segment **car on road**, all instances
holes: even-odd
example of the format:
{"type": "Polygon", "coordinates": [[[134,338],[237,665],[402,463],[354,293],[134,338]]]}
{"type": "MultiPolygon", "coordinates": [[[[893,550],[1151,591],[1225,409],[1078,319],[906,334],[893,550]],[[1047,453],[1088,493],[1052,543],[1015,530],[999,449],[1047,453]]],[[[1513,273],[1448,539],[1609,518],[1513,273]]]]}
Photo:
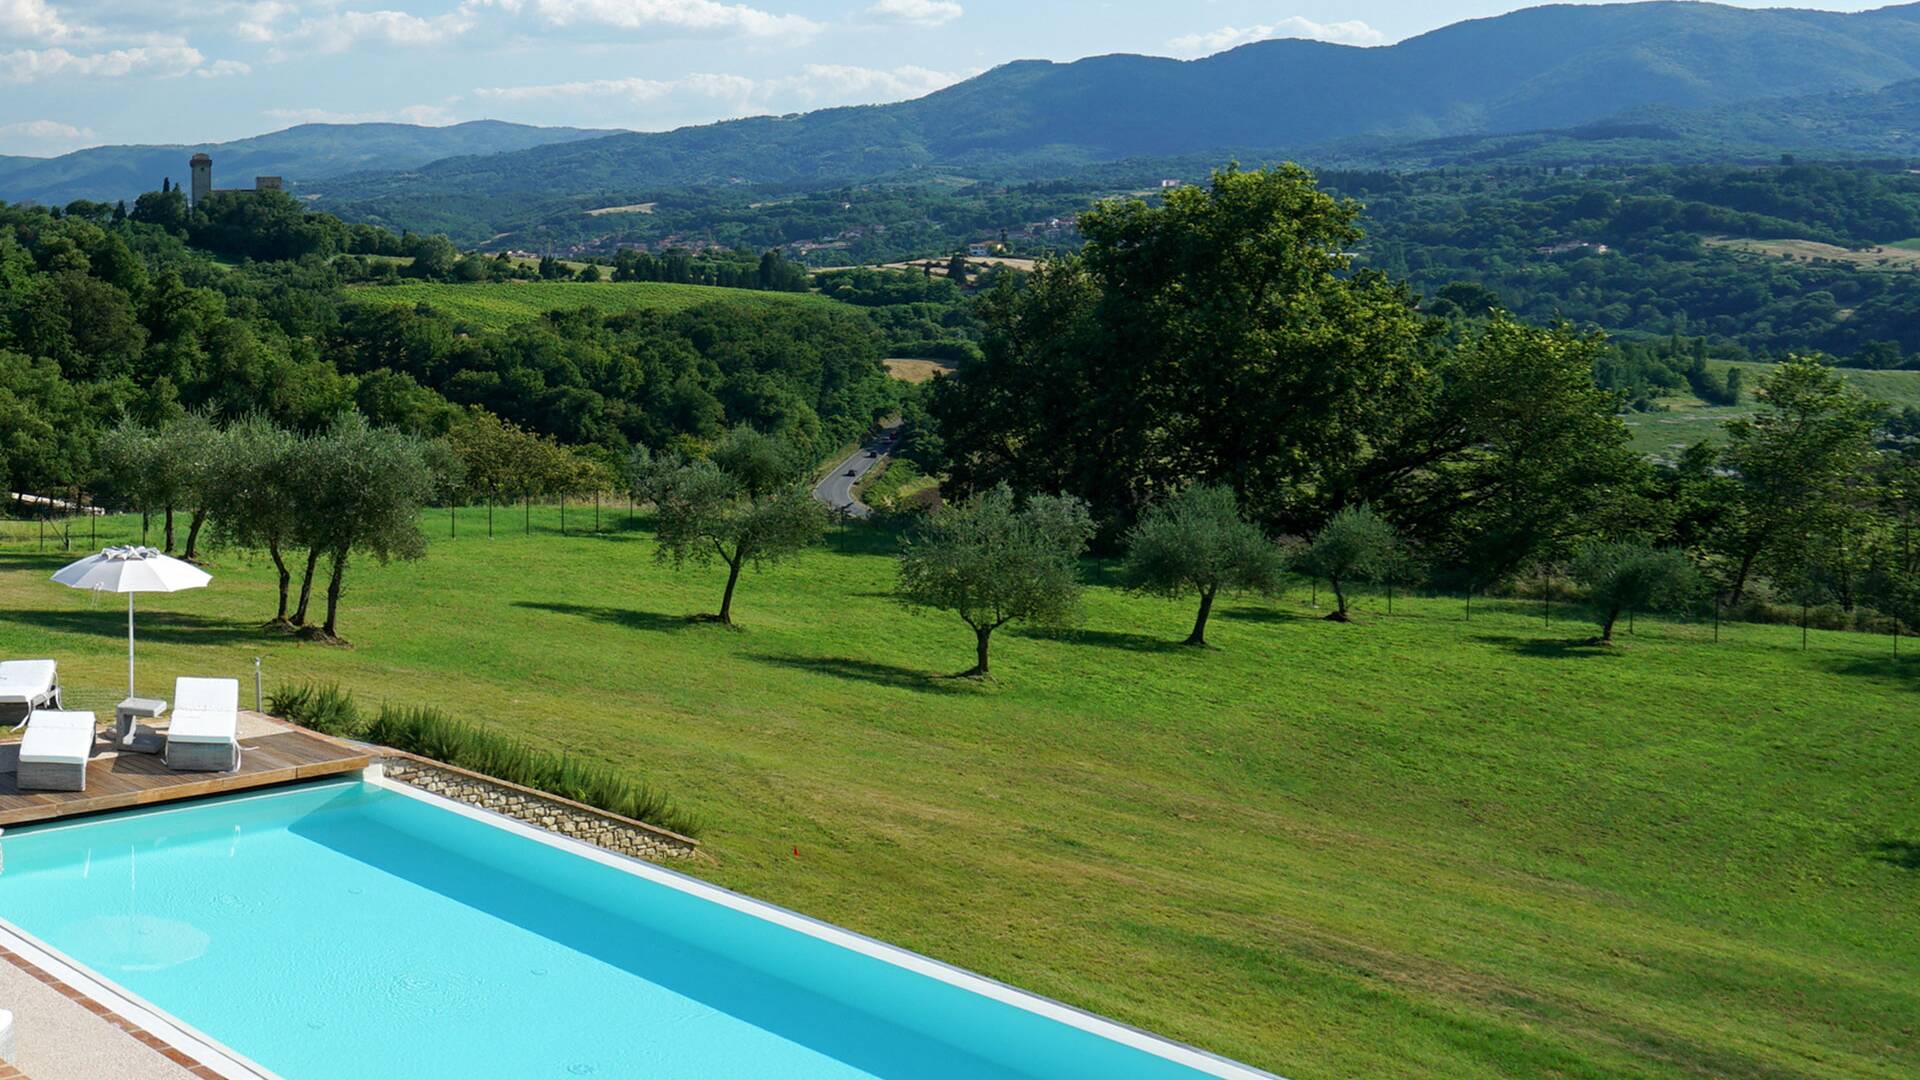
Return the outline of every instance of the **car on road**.
{"type": "Polygon", "coordinates": [[[850,477],[857,477],[858,473],[857,470],[851,469],[846,471],[845,476],[850,477]]]}
{"type": "Polygon", "coordinates": [[[878,457],[878,451],[874,450],[869,450],[866,454],[866,458],[873,459],[878,457]]]}

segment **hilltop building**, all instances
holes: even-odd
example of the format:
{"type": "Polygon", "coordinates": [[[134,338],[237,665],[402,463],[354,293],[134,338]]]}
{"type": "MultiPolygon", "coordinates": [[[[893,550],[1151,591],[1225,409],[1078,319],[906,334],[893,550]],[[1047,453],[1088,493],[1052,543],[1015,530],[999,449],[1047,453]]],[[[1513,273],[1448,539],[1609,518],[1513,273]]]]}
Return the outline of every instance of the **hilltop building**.
{"type": "Polygon", "coordinates": [[[259,176],[255,178],[255,187],[248,189],[215,189],[212,185],[212,158],[204,152],[195,154],[190,160],[190,205],[197,205],[207,196],[215,194],[251,194],[263,191],[283,191],[285,187],[283,178],[278,176],[259,176]]]}

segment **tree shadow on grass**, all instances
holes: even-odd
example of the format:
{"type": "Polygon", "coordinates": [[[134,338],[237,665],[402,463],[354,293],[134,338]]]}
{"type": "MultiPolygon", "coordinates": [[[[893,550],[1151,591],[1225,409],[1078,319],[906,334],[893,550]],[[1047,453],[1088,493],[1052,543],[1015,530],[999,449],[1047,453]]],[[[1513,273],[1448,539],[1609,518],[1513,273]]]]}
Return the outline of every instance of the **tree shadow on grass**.
{"type": "MultiPolygon", "coordinates": [[[[221,645],[257,641],[271,633],[256,622],[242,622],[163,610],[143,611],[136,608],[136,638],[140,641],[192,645],[221,645]]],[[[100,634],[124,639],[126,631],[126,613],[123,601],[88,610],[0,610],[0,621],[16,623],[39,630],[75,634],[100,634]]]]}
{"type": "Polygon", "coordinates": [[[514,601],[514,607],[588,619],[631,630],[658,632],[668,632],[686,629],[701,624],[700,616],[672,616],[653,612],[607,607],[550,602],[514,601]]]}
{"type": "Polygon", "coordinates": [[[1153,653],[1199,652],[1181,641],[1130,632],[1086,630],[1049,631],[1041,629],[1019,629],[1010,632],[1015,636],[1028,639],[1056,642],[1071,645],[1082,645],[1136,652],[1153,653]]]}
{"type": "Polygon", "coordinates": [[[1920,871],[1920,842],[1902,839],[1880,841],[1872,846],[1873,858],[1901,869],[1920,871]]]}
{"type": "Polygon", "coordinates": [[[1891,645],[1887,656],[1867,657],[1856,656],[1822,661],[1824,667],[1837,674],[1880,679],[1892,682],[1920,683],[1920,642],[1913,645],[1913,655],[1907,655],[1907,646],[1903,643],[1902,649],[1903,655],[1897,659],[1891,655],[1891,645]]]}
{"type": "Polygon", "coordinates": [[[1240,607],[1218,610],[1213,617],[1238,622],[1266,624],[1287,624],[1305,621],[1324,621],[1325,611],[1316,611],[1306,614],[1273,608],[1257,607],[1240,607]]]}
{"type": "Polygon", "coordinates": [[[879,662],[841,657],[818,657],[787,654],[749,654],[748,659],[793,670],[819,674],[892,688],[925,693],[953,695],[977,691],[979,685],[975,680],[931,674],[927,672],[879,662]]]}
{"type": "Polygon", "coordinates": [[[835,554],[856,555],[893,555],[899,553],[902,530],[892,526],[857,520],[850,520],[842,525],[829,529],[825,538],[825,546],[835,554]]]}
{"type": "Polygon", "coordinates": [[[1615,648],[1598,642],[1592,638],[1565,639],[1531,638],[1509,635],[1482,634],[1473,636],[1475,641],[1504,648],[1518,655],[1546,659],[1588,659],[1618,656],[1615,648]]]}

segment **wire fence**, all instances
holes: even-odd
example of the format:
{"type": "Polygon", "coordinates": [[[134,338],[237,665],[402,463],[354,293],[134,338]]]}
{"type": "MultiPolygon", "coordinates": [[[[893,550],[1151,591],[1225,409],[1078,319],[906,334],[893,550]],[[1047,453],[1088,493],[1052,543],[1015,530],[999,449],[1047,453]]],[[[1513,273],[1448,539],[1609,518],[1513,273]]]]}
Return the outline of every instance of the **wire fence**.
{"type": "MultiPolygon", "coordinates": [[[[423,510],[420,524],[430,542],[587,537],[625,538],[650,524],[649,509],[630,495],[600,495],[563,499],[531,498],[451,505],[423,510]]],[[[1465,624],[1496,613],[1538,618],[1544,629],[1583,627],[1598,635],[1599,614],[1567,582],[1530,580],[1511,591],[1465,593],[1397,582],[1348,588],[1350,606],[1367,617],[1414,618],[1456,617],[1465,624]],[[1457,605],[1457,616],[1444,615],[1450,605],[1457,605]]],[[[1631,641],[1643,624],[1652,623],[1661,635],[1711,644],[1739,636],[1743,628],[1770,625],[1798,629],[1801,649],[1815,648],[1814,630],[1884,637],[1893,657],[1920,656],[1920,642],[1902,640],[1916,636],[1914,629],[1888,616],[1808,605],[1793,609],[1747,604],[1736,612],[1717,599],[1685,613],[1624,611],[1614,633],[1631,641]]],[[[74,512],[69,500],[33,508],[46,511],[39,516],[0,518],[0,554],[84,555],[108,546],[135,544],[165,547],[165,514],[74,512]]],[[[1301,578],[1289,595],[1305,594],[1308,610],[1330,611],[1335,600],[1325,584],[1301,578]]],[[[190,522],[187,514],[175,512],[174,551],[184,546],[190,522]]]]}

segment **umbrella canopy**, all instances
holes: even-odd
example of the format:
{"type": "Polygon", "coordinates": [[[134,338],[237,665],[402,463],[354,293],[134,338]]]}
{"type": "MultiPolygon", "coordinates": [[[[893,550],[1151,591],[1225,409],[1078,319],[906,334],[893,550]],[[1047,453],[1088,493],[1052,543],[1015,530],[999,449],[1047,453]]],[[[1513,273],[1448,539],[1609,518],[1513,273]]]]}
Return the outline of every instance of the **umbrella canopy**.
{"type": "Polygon", "coordinates": [[[171,592],[204,587],[210,583],[211,576],[193,565],[148,547],[126,546],[109,548],[65,567],[53,575],[52,581],[69,587],[128,594],[128,627],[129,697],[134,696],[134,594],[145,592],[171,592]]]}

